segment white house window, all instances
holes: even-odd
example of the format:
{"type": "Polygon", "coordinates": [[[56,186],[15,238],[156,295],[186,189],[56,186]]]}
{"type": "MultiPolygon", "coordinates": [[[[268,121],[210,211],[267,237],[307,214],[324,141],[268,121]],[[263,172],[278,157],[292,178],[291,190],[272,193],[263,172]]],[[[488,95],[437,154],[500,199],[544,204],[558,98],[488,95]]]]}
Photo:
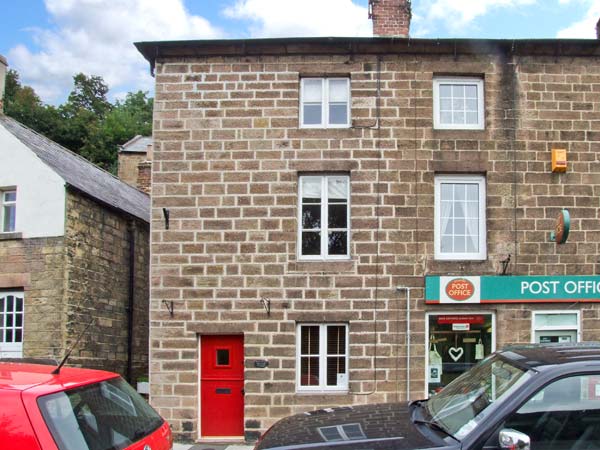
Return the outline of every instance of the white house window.
{"type": "Polygon", "coordinates": [[[482,79],[462,77],[454,78],[438,77],[433,79],[434,123],[434,128],[439,129],[484,129],[484,84],[482,79]]]}
{"type": "Polygon", "coordinates": [[[302,324],[298,326],[297,341],[297,391],[340,391],[348,389],[348,327],[344,324],[302,324]]]}
{"type": "Polygon", "coordinates": [[[303,78],[301,81],[300,104],[301,102],[300,115],[300,126],[307,128],[344,128],[350,126],[350,82],[348,78],[303,78]]]}
{"type": "Polygon", "coordinates": [[[299,259],[348,259],[349,252],[349,177],[345,175],[304,175],[299,178],[299,215],[298,220],[299,228],[298,239],[299,259]]]}
{"type": "Polygon", "coordinates": [[[486,201],[485,184],[485,177],[478,175],[438,175],[435,179],[435,222],[434,226],[435,242],[435,258],[445,260],[483,260],[487,258],[486,247],[486,224],[485,205],[486,201]]]}
{"type": "Polygon", "coordinates": [[[2,190],[0,193],[0,216],[1,232],[15,232],[16,212],[16,190],[2,190]]]}
{"type": "Polygon", "coordinates": [[[22,357],[23,335],[24,295],[22,291],[18,292],[0,292],[0,357],[22,357]]]}
{"type": "Polygon", "coordinates": [[[538,312],[533,312],[533,323],[532,342],[537,343],[574,343],[580,341],[580,326],[579,311],[540,311],[538,312]]]}

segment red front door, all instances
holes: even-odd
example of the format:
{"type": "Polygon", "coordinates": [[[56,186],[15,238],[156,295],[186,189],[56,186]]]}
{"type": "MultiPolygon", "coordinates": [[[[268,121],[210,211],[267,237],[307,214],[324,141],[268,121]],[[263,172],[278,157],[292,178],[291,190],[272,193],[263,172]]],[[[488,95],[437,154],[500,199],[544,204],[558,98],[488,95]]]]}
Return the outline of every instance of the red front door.
{"type": "Polygon", "coordinates": [[[244,435],[244,390],[244,370],[243,335],[217,335],[213,336],[201,336],[201,437],[236,437],[244,435]]]}

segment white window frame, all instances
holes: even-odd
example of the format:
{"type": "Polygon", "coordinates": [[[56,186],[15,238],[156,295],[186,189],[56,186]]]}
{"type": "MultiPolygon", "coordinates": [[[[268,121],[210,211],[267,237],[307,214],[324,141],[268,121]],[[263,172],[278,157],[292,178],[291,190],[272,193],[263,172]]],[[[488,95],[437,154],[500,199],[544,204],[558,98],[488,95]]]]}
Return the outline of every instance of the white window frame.
{"type": "Polygon", "coordinates": [[[0,298],[4,298],[4,303],[3,307],[0,311],[2,315],[2,322],[0,322],[0,333],[4,333],[7,328],[13,329],[13,342],[8,343],[4,342],[4,336],[2,336],[0,344],[0,357],[16,357],[21,358],[23,355],[23,350],[25,318],[25,300],[24,291],[0,291],[0,298]],[[6,327],[7,310],[6,309],[6,297],[10,296],[17,297],[22,299],[22,322],[20,327],[16,326],[16,322],[15,320],[16,316],[13,312],[13,323],[11,327],[6,327]],[[21,330],[21,338],[20,342],[14,342],[14,334],[16,330],[21,330]]]}
{"type": "Polygon", "coordinates": [[[347,174],[326,173],[328,174],[303,174],[298,177],[298,206],[297,219],[298,223],[297,238],[297,254],[299,260],[346,260],[350,259],[350,245],[351,235],[350,212],[351,206],[350,201],[351,193],[350,176],[347,174]],[[328,224],[328,197],[327,180],[330,178],[338,178],[343,176],[347,181],[347,213],[346,217],[347,229],[347,243],[346,254],[342,255],[328,255],[328,235],[329,231],[328,224]],[[303,178],[321,178],[321,231],[320,255],[302,255],[302,233],[303,229],[302,216],[302,200],[303,196],[302,187],[302,182],[303,178]]]}
{"type": "Polygon", "coordinates": [[[482,78],[468,77],[433,77],[433,93],[434,129],[467,130],[481,130],[485,129],[485,102],[484,81],[482,78]],[[444,124],[441,122],[440,97],[440,85],[463,85],[465,84],[475,84],[477,88],[478,99],[477,114],[478,119],[476,124],[444,124]]]}
{"type": "Polygon", "coordinates": [[[537,311],[532,311],[531,328],[531,342],[536,344],[535,335],[536,331],[575,331],[577,342],[581,342],[581,312],[578,310],[541,310],[537,311]],[[550,326],[536,327],[536,316],[541,315],[547,315],[545,314],[567,315],[571,315],[575,314],[577,317],[577,323],[575,327],[571,326],[550,326]]]}
{"type": "Polygon", "coordinates": [[[347,323],[298,323],[296,330],[296,391],[299,393],[310,392],[308,393],[321,392],[326,393],[339,392],[347,392],[349,379],[349,328],[347,323]],[[301,331],[302,327],[308,327],[311,326],[319,326],[319,380],[320,382],[318,386],[301,386],[301,331]],[[346,377],[344,383],[333,386],[327,386],[327,328],[330,326],[343,326],[345,330],[345,359],[346,377]]]}
{"type": "Polygon", "coordinates": [[[350,78],[346,77],[306,77],[301,78],[300,87],[300,128],[349,128],[351,123],[351,99],[350,78]],[[347,109],[346,113],[347,117],[347,122],[343,124],[329,124],[329,81],[345,81],[347,85],[347,109]],[[321,116],[322,120],[320,124],[304,124],[304,85],[307,80],[321,80],[321,90],[322,94],[321,103],[321,116]]]}
{"type": "Polygon", "coordinates": [[[17,194],[17,189],[14,187],[10,188],[4,188],[0,189],[0,233],[14,233],[16,230],[16,221],[17,203],[17,199],[13,201],[6,201],[4,196],[8,193],[14,192],[16,198],[17,194]],[[5,206],[13,206],[15,211],[15,228],[11,230],[4,230],[4,224],[5,216],[4,218],[5,210],[5,206]]]}
{"type": "Polygon", "coordinates": [[[486,260],[487,256],[487,239],[486,216],[486,177],[482,175],[435,175],[435,182],[434,221],[434,255],[436,260],[486,260]],[[442,253],[441,248],[442,233],[441,230],[441,183],[466,184],[478,184],[479,188],[479,245],[479,252],[449,253],[442,253]]]}

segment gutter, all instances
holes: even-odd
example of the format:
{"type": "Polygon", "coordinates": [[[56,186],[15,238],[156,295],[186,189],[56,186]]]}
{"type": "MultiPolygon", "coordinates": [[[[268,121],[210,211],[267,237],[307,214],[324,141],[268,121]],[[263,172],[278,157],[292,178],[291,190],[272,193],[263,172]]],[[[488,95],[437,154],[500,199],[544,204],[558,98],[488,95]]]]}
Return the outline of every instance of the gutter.
{"type": "Polygon", "coordinates": [[[128,305],[126,309],[127,313],[127,357],[126,378],[129,383],[133,385],[132,375],[133,367],[133,328],[134,306],[135,284],[135,228],[136,230],[135,223],[132,219],[128,224],[128,229],[129,259],[128,257],[129,265],[128,294],[128,305]]]}

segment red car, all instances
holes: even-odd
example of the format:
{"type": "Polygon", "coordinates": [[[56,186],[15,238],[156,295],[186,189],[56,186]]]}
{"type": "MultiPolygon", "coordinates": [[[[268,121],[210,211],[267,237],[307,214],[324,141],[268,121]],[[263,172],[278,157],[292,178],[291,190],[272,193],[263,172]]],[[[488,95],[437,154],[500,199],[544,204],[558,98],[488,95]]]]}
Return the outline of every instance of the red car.
{"type": "Polygon", "coordinates": [[[55,374],[57,366],[25,363],[0,363],[0,449],[45,450],[171,450],[173,445],[171,431],[168,424],[159,416],[137,392],[117,374],[103,371],[75,368],[62,368],[55,374]]]}

